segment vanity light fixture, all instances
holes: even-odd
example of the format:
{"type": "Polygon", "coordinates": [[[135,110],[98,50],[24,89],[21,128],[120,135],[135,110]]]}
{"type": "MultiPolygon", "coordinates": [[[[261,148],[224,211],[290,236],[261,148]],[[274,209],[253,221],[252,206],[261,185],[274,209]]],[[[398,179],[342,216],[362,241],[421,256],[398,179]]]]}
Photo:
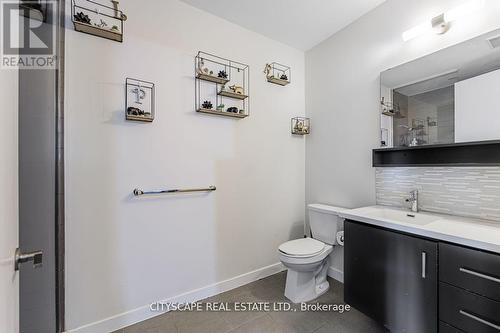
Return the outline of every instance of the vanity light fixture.
{"type": "Polygon", "coordinates": [[[428,21],[420,24],[406,31],[402,35],[402,37],[405,42],[425,34],[432,32],[438,34],[442,34],[448,31],[450,27],[450,23],[484,7],[484,0],[471,0],[461,5],[434,17],[428,21]]]}

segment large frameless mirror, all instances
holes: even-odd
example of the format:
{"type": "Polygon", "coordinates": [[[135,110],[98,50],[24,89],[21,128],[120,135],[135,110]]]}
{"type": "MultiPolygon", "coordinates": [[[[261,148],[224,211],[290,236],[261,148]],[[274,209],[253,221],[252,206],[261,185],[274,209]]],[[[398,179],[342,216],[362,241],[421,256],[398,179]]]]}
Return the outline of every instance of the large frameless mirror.
{"type": "Polygon", "coordinates": [[[381,73],[381,97],[380,102],[381,124],[381,147],[407,147],[500,139],[500,29],[493,31],[385,71],[381,73]]]}

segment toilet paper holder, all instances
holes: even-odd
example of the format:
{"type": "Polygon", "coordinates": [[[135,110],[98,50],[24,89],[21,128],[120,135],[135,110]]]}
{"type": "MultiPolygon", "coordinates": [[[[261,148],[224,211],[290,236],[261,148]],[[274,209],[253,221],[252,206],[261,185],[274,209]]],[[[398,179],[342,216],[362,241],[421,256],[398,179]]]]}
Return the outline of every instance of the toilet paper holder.
{"type": "Polygon", "coordinates": [[[338,233],[337,231],[336,238],[337,242],[340,246],[344,246],[344,231],[339,231],[338,233]]]}

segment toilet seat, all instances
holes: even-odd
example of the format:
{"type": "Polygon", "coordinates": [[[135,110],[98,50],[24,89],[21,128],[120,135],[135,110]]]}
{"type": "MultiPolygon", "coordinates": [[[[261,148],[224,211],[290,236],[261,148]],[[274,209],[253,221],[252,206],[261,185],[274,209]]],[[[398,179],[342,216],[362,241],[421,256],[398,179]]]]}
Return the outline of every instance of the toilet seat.
{"type": "Polygon", "coordinates": [[[292,240],[284,243],[279,246],[279,250],[283,255],[299,258],[307,258],[315,256],[321,253],[325,249],[325,245],[323,242],[316,240],[312,238],[302,238],[300,239],[292,240]]]}

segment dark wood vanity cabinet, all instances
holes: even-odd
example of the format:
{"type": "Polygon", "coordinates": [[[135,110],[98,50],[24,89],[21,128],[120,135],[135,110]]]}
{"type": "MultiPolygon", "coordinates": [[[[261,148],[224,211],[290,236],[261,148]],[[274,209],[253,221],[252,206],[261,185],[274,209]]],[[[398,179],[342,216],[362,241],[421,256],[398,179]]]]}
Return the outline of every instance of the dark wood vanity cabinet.
{"type": "Polygon", "coordinates": [[[406,235],[352,221],[345,221],[345,235],[344,296],[345,302],[376,320],[390,331],[395,332],[418,333],[430,333],[438,331],[438,242],[406,235]]]}
{"type": "Polygon", "coordinates": [[[500,255],[450,244],[440,242],[439,249],[440,258],[439,263],[439,277],[440,281],[447,283],[492,299],[496,301],[500,302],[500,255]]]}
{"type": "Polygon", "coordinates": [[[353,307],[370,316],[392,332],[419,333],[428,332],[453,333],[465,332],[472,333],[500,333],[500,255],[484,251],[438,241],[431,240],[353,221],[346,220],[345,228],[344,300],[353,307]]]}
{"type": "Polygon", "coordinates": [[[500,255],[496,254],[445,243],[439,243],[439,317],[441,321],[465,332],[477,333],[500,332],[500,255]]]}

